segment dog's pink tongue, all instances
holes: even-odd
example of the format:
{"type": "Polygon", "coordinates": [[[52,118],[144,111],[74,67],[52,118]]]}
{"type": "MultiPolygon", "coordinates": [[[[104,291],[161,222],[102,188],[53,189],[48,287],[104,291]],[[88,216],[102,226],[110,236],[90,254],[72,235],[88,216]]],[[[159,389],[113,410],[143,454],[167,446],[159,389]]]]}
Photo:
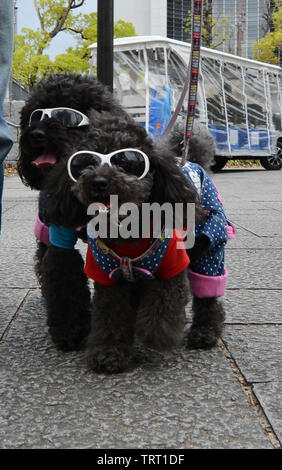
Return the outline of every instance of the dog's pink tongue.
{"type": "Polygon", "coordinates": [[[39,168],[48,166],[53,165],[56,163],[56,156],[53,154],[47,153],[45,153],[41,155],[33,161],[32,162],[33,165],[39,168]]]}

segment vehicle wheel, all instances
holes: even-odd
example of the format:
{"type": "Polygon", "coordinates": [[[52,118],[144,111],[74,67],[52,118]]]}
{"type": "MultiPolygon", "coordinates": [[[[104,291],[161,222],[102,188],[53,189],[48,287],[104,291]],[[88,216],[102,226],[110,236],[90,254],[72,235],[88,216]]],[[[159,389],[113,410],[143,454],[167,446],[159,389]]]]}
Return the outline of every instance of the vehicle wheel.
{"type": "Polygon", "coordinates": [[[228,160],[228,158],[226,157],[215,156],[214,158],[215,162],[211,167],[211,169],[213,172],[217,172],[221,170],[224,167],[228,160]]]}
{"type": "Polygon", "coordinates": [[[275,155],[271,155],[267,157],[262,157],[260,160],[262,166],[267,170],[280,170],[282,167],[282,141],[278,141],[280,142],[277,142],[277,152],[275,155]]]}

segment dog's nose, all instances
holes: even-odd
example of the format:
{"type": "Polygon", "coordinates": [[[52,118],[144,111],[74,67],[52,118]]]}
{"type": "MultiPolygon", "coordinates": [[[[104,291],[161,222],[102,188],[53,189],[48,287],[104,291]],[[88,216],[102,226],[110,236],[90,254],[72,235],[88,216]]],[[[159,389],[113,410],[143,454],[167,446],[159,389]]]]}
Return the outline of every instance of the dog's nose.
{"type": "Polygon", "coordinates": [[[42,145],[46,140],[46,136],[45,132],[41,129],[33,129],[30,134],[31,138],[32,138],[32,142],[36,144],[40,144],[42,145]]]}
{"type": "Polygon", "coordinates": [[[95,189],[102,190],[106,190],[108,186],[108,181],[105,177],[101,176],[95,176],[92,181],[95,188],[95,189]]]}

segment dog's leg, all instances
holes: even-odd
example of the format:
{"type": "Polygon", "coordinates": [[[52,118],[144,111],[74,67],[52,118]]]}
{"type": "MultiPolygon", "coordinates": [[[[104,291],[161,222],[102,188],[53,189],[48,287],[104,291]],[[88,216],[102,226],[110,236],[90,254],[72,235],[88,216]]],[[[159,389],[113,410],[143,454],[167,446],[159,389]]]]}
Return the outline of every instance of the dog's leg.
{"type": "Polygon", "coordinates": [[[208,349],[212,347],[217,343],[217,339],[221,336],[223,329],[225,317],[225,312],[221,302],[217,297],[207,298],[203,298],[193,297],[193,318],[192,325],[188,333],[187,342],[187,347],[195,349],[199,348],[208,349]]]}
{"type": "Polygon", "coordinates": [[[118,285],[110,286],[105,286],[95,283],[95,287],[93,301],[92,323],[91,332],[88,339],[87,362],[89,367],[96,372],[100,372],[115,373],[124,371],[130,365],[132,353],[132,347],[134,336],[135,313],[130,303],[130,291],[131,287],[128,282],[119,282],[118,285]]]}
{"type": "Polygon", "coordinates": [[[144,344],[158,350],[168,350],[180,344],[183,338],[185,319],[185,307],[188,301],[189,290],[186,270],[171,279],[162,280],[143,281],[144,285],[137,314],[136,330],[136,334],[144,344]]]}
{"type": "Polygon", "coordinates": [[[90,329],[90,292],[88,286],[88,280],[84,273],[84,263],[79,251],[72,249],[64,249],[53,246],[49,246],[43,258],[40,272],[41,280],[42,292],[47,308],[47,322],[51,336],[56,346],[60,349],[65,351],[81,349],[90,329]]]}
{"type": "Polygon", "coordinates": [[[36,252],[34,258],[35,263],[34,266],[34,270],[38,280],[39,284],[42,285],[42,264],[43,258],[48,248],[48,246],[41,242],[42,241],[37,240],[37,247],[36,252]]]}

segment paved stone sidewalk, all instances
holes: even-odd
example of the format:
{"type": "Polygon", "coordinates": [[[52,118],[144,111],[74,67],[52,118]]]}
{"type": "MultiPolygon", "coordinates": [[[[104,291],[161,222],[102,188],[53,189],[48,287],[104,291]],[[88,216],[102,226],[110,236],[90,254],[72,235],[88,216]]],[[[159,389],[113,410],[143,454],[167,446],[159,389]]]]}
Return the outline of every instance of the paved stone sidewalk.
{"type": "MultiPolygon", "coordinates": [[[[83,353],[62,353],[57,351],[50,340],[45,323],[44,307],[33,269],[34,240],[33,233],[37,193],[24,187],[16,176],[5,179],[3,224],[0,247],[0,448],[9,449],[21,448],[64,449],[68,448],[117,449],[243,449],[265,449],[282,448],[282,360],[281,356],[282,322],[282,173],[254,169],[249,170],[225,170],[213,176],[223,198],[228,216],[238,230],[237,239],[229,241],[226,256],[226,265],[230,275],[227,293],[224,300],[227,312],[226,326],[222,341],[212,351],[188,351],[184,347],[171,354],[154,354],[143,358],[143,363],[133,371],[113,376],[97,375],[87,370],[83,353]]],[[[186,311],[190,319],[190,306],[186,311]]]]}

